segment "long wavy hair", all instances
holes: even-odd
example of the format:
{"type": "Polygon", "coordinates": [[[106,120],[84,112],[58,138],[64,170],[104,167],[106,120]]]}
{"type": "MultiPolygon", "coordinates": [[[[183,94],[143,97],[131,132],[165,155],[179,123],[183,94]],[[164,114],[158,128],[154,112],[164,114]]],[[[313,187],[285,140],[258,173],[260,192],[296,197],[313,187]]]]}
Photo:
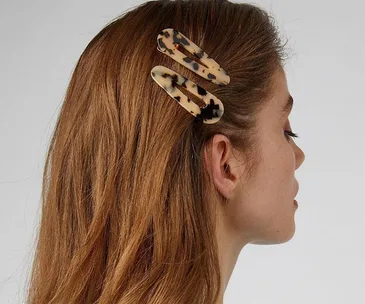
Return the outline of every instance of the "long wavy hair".
{"type": "Polygon", "coordinates": [[[203,159],[203,150],[209,147],[213,135],[218,133],[226,135],[234,148],[243,152],[252,169],[249,173],[253,173],[257,161],[255,129],[256,114],[272,94],[272,74],[284,61],[284,45],[279,37],[274,18],[261,8],[252,4],[234,3],[224,0],[185,0],[171,1],[162,0],[147,2],[134,7],[111,21],[93,38],[81,55],[72,74],[50,143],[43,172],[42,207],[27,295],[27,304],[79,303],[156,303],[215,303],[221,291],[221,282],[216,233],[217,206],[226,200],[215,188],[203,159]],[[149,70],[156,65],[162,65],[173,69],[206,89],[223,101],[225,112],[219,122],[211,125],[201,123],[179,105],[152,80],[149,70]],[[200,46],[226,70],[232,81],[226,86],[222,87],[202,78],[157,50],[157,36],[164,28],[175,28],[200,46]]]}

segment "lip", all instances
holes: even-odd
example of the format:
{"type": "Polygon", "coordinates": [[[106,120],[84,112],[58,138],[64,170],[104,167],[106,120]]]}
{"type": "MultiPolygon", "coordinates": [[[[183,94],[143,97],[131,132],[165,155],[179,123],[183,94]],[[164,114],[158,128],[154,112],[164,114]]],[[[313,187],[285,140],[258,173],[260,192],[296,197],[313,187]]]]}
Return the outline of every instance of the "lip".
{"type": "Polygon", "coordinates": [[[294,198],[294,204],[297,208],[298,207],[298,203],[294,198]]]}

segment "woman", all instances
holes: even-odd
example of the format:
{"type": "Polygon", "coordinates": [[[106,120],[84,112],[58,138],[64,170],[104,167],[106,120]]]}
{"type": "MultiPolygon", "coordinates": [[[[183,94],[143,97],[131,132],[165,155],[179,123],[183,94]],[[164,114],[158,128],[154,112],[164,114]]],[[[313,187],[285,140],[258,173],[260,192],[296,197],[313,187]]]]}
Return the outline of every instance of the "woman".
{"type": "Polygon", "coordinates": [[[290,128],[289,115],[293,100],[289,93],[283,68],[284,49],[271,17],[263,10],[251,4],[238,4],[222,0],[161,1],[150,1],[127,12],[103,28],[89,44],[81,56],[73,73],[50,145],[44,172],[42,215],[28,298],[29,303],[223,303],[223,294],[241,249],[247,244],[277,244],[291,240],[295,230],[294,216],[296,208],[294,199],[299,187],[293,173],[304,162],[304,154],[291,137],[297,137],[290,128]],[[217,63],[226,81],[222,84],[208,79],[169,56],[164,44],[155,40],[168,28],[174,29],[178,35],[196,43],[213,60],[190,54],[180,46],[176,46],[181,52],[212,72],[207,63],[217,63]],[[191,111],[171,95],[162,81],[170,78],[152,73],[155,66],[168,68],[195,84],[205,93],[210,92],[215,107],[206,105],[183,86],[179,86],[181,92],[197,105],[201,113],[191,111]]]}

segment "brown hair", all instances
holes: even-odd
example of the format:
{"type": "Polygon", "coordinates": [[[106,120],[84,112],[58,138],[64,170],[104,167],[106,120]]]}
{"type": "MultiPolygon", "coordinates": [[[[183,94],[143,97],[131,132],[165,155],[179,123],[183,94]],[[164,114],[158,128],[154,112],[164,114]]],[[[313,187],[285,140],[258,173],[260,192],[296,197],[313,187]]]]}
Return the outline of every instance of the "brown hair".
{"type": "Polygon", "coordinates": [[[284,58],[284,47],[279,38],[272,18],[262,9],[251,4],[240,4],[222,0],[209,0],[171,1],[162,0],[146,2],[126,12],[106,25],[89,43],[79,59],[69,84],[50,144],[43,173],[42,214],[28,293],[27,303],[120,303],[215,303],[220,292],[221,281],[216,237],[216,205],[225,199],[216,191],[204,165],[202,150],[209,146],[210,140],[215,133],[226,134],[234,148],[245,153],[254,173],[255,156],[255,115],[272,93],[272,76],[276,68],[282,66],[284,58]],[[201,123],[180,106],[153,81],[149,71],[156,65],[163,65],[174,70],[200,85],[223,101],[225,112],[219,122],[211,125],[201,123]],[[157,34],[169,27],[178,30],[198,45],[227,71],[231,81],[227,86],[221,87],[202,78],[157,50],[157,34]]]}

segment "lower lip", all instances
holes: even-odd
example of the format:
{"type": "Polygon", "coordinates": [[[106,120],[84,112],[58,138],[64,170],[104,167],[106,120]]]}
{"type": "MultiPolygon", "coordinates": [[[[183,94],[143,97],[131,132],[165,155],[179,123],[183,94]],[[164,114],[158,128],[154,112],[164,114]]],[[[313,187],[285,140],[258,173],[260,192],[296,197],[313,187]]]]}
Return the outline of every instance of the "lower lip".
{"type": "Polygon", "coordinates": [[[294,201],[294,205],[297,207],[298,207],[298,203],[295,199],[294,201]]]}

